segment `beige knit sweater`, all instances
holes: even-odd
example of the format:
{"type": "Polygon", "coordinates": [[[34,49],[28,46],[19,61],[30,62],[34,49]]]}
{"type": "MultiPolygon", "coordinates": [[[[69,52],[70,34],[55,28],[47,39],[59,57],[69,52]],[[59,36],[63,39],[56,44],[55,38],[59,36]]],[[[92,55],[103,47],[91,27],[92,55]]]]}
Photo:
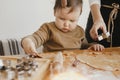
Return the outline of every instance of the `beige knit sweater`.
{"type": "Polygon", "coordinates": [[[30,35],[26,37],[31,38],[34,43],[35,43],[36,47],[37,48],[41,46],[42,44],[44,48],[43,50],[44,52],[62,50],[74,49],[78,49],[83,48],[83,45],[85,49],[86,48],[90,45],[86,42],[84,30],[79,26],[76,27],[73,31],[65,33],[60,30],[56,27],[55,22],[49,22],[51,23],[46,23],[41,26],[38,30],[31,35],[30,35]]]}

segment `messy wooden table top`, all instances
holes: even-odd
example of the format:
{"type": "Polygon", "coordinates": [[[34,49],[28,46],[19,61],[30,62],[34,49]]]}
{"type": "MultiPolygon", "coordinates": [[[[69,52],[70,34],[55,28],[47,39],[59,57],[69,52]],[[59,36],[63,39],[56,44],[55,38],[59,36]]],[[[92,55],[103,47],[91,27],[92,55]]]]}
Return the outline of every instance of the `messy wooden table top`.
{"type": "MultiPolygon", "coordinates": [[[[104,50],[100,52],[96,51],[88,50],[68,50],[45,53],[41,53],[38,55],[42,57],[40,58],[35,58],[34,61],[37,62],[38,62],[38,66],[35,71],[32,71],[31,75],[27,75],[26,77],[26,74],[22,75],[18,74],[21,72],[17,72],[17,76],[18,77],[14,76],[13,80],[81,80],[79,79],[84,80],[120,80],[120,47],[116,47],[112,48],[107,48],[104,50]]],[[[0,56],[0,59],[3,60],[11,60],[12,62],[11,66],[12,65],[16,65],[17,63],[17,59],[19,59],[25,56],[16,55],[18,56],[0,56]]],[[[0,71],[0,80],[10,80],[8,76],[10,76],[9,75],[8,71],[4,72],[5,71],[0,71]]]]}

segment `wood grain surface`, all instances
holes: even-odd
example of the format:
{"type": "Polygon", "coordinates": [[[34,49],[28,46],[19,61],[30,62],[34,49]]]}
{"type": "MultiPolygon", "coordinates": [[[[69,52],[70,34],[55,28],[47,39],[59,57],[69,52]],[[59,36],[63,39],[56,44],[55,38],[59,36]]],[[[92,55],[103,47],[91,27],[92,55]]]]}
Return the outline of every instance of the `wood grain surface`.
{"type": "MultiPolygon", "coordinates": [[[[100,52],[101,51],[84,50],[69,50],[59,51],[61,52],[64,59],[63,62],[63,66],[61,70],[61,71],[56,73],[54,67],[60,64],[58,63],[60,62],[53,64],[56,56],[59,53],[56,51],[57,52],[40,53],[39,56],[43,57],[41,58],[35,58],[35,61],[39,63],[36,71],[32,72],[32,75],[24,78],[18,79],[13,79],[16,80],[53,80],[54,76],[55,75],[60,74],[64,72],[71,71],[71,70],[78,73],[82,75],[87,79],[85,80],[120,80],[120,66],[119,68],[120,62],[119,63],[120,57],[120,47],[115,47],[111,48],[107,48],[104,50],[100,52]],[[112,66],[117,65],[117,69],[110,69],[110,70],[105,67],[106,68],[101,68],[100,66],[108,65],[109,67],[109,64],[101,64],[101,62],[99,62],[100,59],[104,61],[104,60],[106,57],[104,56],[109,56],[107,60],[105,60],[109,62],[111,61],[109,60],[114,60],[112,64],[112,61],[110,65],[113,64],[112,66]],[[87,63],[91,60],[93,62],[89,63],[87,63]],[[98,59],[98,64],[97,61],[97,60],[94,59],[98,59]],[[96,63],[98,67],[95,66],[96,63]]],[[[7,60],[17,61],[15,60],[24,56],[0,56],[0,59],[5,60],[9,59],[7,60]]],[[[4,78],[6,77],[1,77],[1,74],[0,76],[0,80],[8,80],[4,78]]],[[[63,79],[61,78],[60,78],[61,80],[63,79]]],[[[58,60],[60,60],[59,58],[58,60]]],[[[70,78],[69,80],[71,80],[70,78]]]]}

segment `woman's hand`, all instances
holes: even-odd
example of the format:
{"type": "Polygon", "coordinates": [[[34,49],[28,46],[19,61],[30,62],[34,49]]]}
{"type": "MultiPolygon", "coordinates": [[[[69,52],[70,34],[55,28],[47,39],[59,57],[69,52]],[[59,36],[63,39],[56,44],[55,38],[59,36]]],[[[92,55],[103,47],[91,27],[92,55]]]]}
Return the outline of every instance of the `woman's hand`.
{"type": "Polygon", "coordinates": [[[93,25],[90,31],[90,36],[93,38],[91,39],[98,40],[98,29],[101,29],[105,35],[106,31],[107,32],[105,23],[103,22],[105,21],[96,21],[93,25]]]}

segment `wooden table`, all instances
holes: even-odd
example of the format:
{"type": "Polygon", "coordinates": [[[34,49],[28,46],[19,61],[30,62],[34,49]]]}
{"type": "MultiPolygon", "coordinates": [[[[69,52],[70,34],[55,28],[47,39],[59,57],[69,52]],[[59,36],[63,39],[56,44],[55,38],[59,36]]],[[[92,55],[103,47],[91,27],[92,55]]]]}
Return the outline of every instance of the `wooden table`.
{"type": "MultiPolygon", "coordinates": [[[[56,79],[54,79],[55,76],[61,74],[65,73],[66,72],[66,74],[70,73],[72,72],[73,77],[77,76],[73,74],[75,74],[78,73],[76,74],[83,75],[81,76],[85,78],[81,80],[120,80],[120,72],[119,70],[113,71],[109,71],[95,68],[94,66],[84,63],[80,62],[78,63],[80,64],[76,63],[76,65],[74,65],[75,61],[76,58],[74,57],[80,54],[93,53],[97,53],[97,55],[102,54],[100,53],[104,54],[108,53],[113,54],[115,53],[120,54],[120,47],[116,47],[112,48],[107,48],[101,52],[98,52],[90,50],[70,50],[60,51],[59,53],[62,53],[64,61],[63,59],[63,62],[62,64],[61,61],[58,60],[62,60],[62,59],[55,60],[59,62],[58,63],[54,61],[56,56],[58,53],[59,52],[53,52],[41,54],[39,55],[43,58],[36,58],[35,61],[39,63],[38,66],[37,70],[32,72],[32,76],[29,76],[25,77],[27,76],[18,79],[18,77],[12,80],[56,80],[56,79]],[[57,71],[55,70],[55,66],[61,66],[61,64],[63,65],[61,69],[57,71]]],[[[22,56],[0,56],[0,59],[5,60],[9,60],[7,59],[14,61],[15,63],[16,59],[17,59],[21,57],[22,56]]],[[[1,74],[3,73],[1,71],[0,74],[0,80],[8,80],[10,79],[6,79],[6,76],[1,74]]],[[[60,75],[59,79],[57,78],[57,80],[63,80],[65,80],[61,77],[66,77],[66,76],[65,74],[61,76],[60,75]]],[[[67,80],[72,80],[76,78],[71,79],[69,78],[64,79],[67,80]]],[[[70,78],[71,75],[72,74],[68,75],[66,75],[69,76],[70,78]]],[[[75,79],[77,80],[80,80],[80,77],[79,79],[75,79]]],[[[13,66],[15,64],[14,62],[13,66]]],[[[120,56],[119,54],[118,56],[120,56]]]]}

